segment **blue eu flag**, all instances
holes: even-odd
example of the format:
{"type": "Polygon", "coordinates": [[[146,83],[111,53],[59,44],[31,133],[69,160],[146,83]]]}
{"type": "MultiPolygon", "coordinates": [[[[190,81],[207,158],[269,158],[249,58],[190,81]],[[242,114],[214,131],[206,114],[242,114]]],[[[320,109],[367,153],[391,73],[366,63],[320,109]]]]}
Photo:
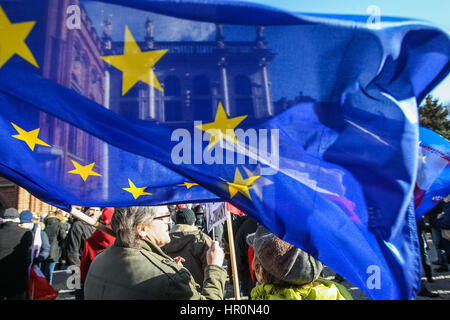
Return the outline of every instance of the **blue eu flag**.
{"type": "Polygon", "coordinates": [[[414,299],[420,287],[421,267],[413,204],[413,192],[418,163],[418,122],[417,105],[449,72],[450,43],[448,33],[428,24],[392,18],[375,28],[365,24],[366,18],[295,14],[241,1],[166,1],[122,0],[84,1],[66,8],[49,1],[18,0],[3,3],[0,10],[0,173],[44,201],[69,211],[72,205],[91,206],[140,206],[186,202],[228,201],[285,240],[305,250],[361,289],[372,299],[414,299]]]}

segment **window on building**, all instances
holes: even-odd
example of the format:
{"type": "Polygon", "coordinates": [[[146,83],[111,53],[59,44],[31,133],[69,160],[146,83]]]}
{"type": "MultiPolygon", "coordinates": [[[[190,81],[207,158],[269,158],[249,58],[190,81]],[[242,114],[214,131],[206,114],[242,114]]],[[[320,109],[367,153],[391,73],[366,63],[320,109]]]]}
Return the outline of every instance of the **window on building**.
{"type": "Polygon", "coordinates": [[[235,104],[233,110],[233,116],[248,115],[254,115],[254,107],[251,81],[249,77],[245,75],[239,75],[234,78],[234,90],[235,104]]]}
{"type": "Polygon", "coordinates": [[[202,76],[198,76],[194,77],[193,82],[192,91],[194,96],[206,96],[211,95],[211,91],[210,82],[207,76],[201,75],[202,76]]]}
{"type": "Polygon", "coordinates": [[[91,75],[89,69],[90,71],[90,62],[88,57],[86,53],[83,53],[81,62],[82,66],[82,75],[83,79],[82,86],[84,90],[84,92],[87,92],[89,90],[90,82],[90,77],[91,75]]]}
{"type": "Polygon", "coordinates": [[[182,113],[182,109],[181,102],[179,101],[165,101],[164,105],[164,109],[165,121],[181,121],[183,120],[182,113]]]}
{"type": "Polygon", "coordinates": [[[120,114],[127,117],[134,118],[139,118],[139,102],[137,101],[125,101],[120,103],[120,114]]]}
{"type": "Polygon", "coordinates": [[[180,81],[177,77],[173,76],[169,76],[165,78],[164,83],[164,92],[165,96],[181,96],[181,86],[180,81]]]}
{"type": "Polygon", "coordinates": [[[77,92],[77,93],[82,94],[82,88],[80,86],[80,82],[77,75],[76,74],[72,74],[71,81],[71,89],[72,89],[77,92]]]}
{"type": "Polygon", "coordinates": [[[55,143],[54,134],[55,134],[53,130],[55,129],[54,122],[55,124],[55,119],[46,114],[42,113],[45,120],[46,126],[46,128],[49,128],[47,132],[48,132],[47,139],[47,143],[51,145],[52,145],[55,143]]]}
{"type": "Polygon", "coordinates": [[[181,85],[180,81],[177,77],[173,76],[169,76],[164,79],[164,119],[167,123],[167,121],[183,121],[183,111],[181,97],[181,85]]]}
{"type": "Polygon", "coordinates": [[[78,129],[77,128],[73,126],[69,126],[68,137],[68,152],[72,154],[77,154],[77,133],[78,129]]]}
{"type": "Polygon", "coordinates": [[[127,92],[125,96],[123,96],[120,100],[119,113],[120,115],[132,118],[139,118],[139,109],[140,103],[139,105],[140,93],[140,84],[136,85],[127,92]]]}
{"type": "Polygon", "coordinates": [[[78,39],[76,39],[75,38],[72,52],[72,56],[71,79],[71,88],[75,90],[77,93],[81,94],[82,92],[82,57],[81,46],[78,39]]]}
{"type": "Polygon", "coordinates": [[[212,104],[211,89],[210,81],[208,77],[203,75],[194,77],[192,85],[192,96],[193,120],[197,120],[212,121],[213,108],[212,104]]]}

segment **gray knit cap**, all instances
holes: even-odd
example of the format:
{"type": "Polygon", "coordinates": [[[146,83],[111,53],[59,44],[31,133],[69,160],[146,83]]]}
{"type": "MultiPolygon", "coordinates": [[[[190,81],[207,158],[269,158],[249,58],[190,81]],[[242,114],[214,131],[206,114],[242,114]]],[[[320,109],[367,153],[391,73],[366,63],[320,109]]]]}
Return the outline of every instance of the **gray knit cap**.
{"type": "Polygon", "coordinates": [[[304,251],[284,241],[277,237],[263,226],[259,225],[256,232],[247,236],[247,241],[249,245],[253,246],[255,256],[261,263],[264,269],[279,280],[297,285],[307,284],[318,279],[323,269],[322,263],[304,251]]]}
{"type": "Polygon", "coordinates": [[[1,218],[6,219],[18,219],[19,217],[19,213],[17,209],[13,208],[8,208],[4,210],[1,216],[1,218]]]}

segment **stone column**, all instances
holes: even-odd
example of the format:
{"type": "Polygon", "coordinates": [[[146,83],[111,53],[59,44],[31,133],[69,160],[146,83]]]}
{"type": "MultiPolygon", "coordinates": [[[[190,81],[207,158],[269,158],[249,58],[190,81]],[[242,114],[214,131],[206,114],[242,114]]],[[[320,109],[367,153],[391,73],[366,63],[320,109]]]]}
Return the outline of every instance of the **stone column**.
{"type": "Polygon", "coordinates": [[[220,63],[218,63],[221,76],[222,87],[223,95],[223,100],[222,102],[224,107],[227,114],[230,115],[231,111],[230,107],[229,94],[228,82],[227,71],[227,64],[226,59],[223,55],[218,62],[220,63]]]}
{"type": "Polygon", "coordinates": [[[257,29],[256,43],[256,47],[260,49],[265,49],[266,47],[265,39],[264,38],[263,33],[264,27],[262,26],[258,26],[257,29]]]}
{"type": "Polygon", "coordinates": [[[216,24],[216,47],[219,48],[223,49],[225,46],[225,42],[223,32],[223,25],[221,24],[216,24]]]}
{"type": "MultiPolygon", "coordinates": [[[[104,200],[108,199],[109,191],[109,151],[108,144],[103,142],[97,142],[103,144],[102,149],[102,157],[103,157],[101,162],[103,167],[103,182],[102,186],[103,196],[104,200]]],[[[110,13],[107,18],[103,22],[103,34],[102,38],[103,48],[105,55],[111,54],[112,48],[112,40],[111,36],[112,30],[112,16],[110,13]]],[[[104,98],[103,104],[106,109],[110,109],[111,81],[110,66],[104,62],[105,68],[104,91],[104,98]]]]}
{"type": "MultiPolygon", "coordinates": [[[[262,57],[259,62],[259,66],[260,66],[263,77],[263,81],[264,93],[266,104],[266,110],[265,110],[267,115],[271,116],[274,114],[273,109],[272,101],[271,100],[270,87],[270,83],[268,71],[268,63],[265,57],[262,57]]],[[[260,117],[261,116],[263,114],[259,113],[260,117]]]]}
{"type": "Polygon", "coordinates": [[[149,18],[148,16],[145,24],[146,34],[145,41],[147,49],[153,49],[154,47],[154,26],[152,22],[152,20],[150,20],[150,16],[149,18]]]}
{"type": "Polygon", "coordinates": [[[149,97],[149,106],[148,104],[149,112],[149,118],[154,119],[156,118],[156,109],[155,98],[155,94],[154,81],[153,83],[154,78],[152,77],[150,77],[149,94],[148,99],[149,97]]]}

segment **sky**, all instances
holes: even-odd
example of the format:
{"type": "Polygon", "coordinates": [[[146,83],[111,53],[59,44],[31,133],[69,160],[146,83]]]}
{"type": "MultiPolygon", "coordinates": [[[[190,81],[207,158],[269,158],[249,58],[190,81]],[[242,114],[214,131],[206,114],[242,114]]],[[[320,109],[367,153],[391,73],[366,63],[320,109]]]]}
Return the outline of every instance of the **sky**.
{"type": "MultiPolygon", "coordinates": [[[[265,4],[271,6],[292,11],[308,13],[325,13],[346,14],[369,15],[371,11],[367,9],[372,6],[377,6],[381,15],[381,23],[383,20],[383,16],[388,16],[410,18],[428,21],[439,27],[444,28],[450,33],[450,0],[318,0],[314,1],[294,0],[243,0],[245,1],[265,4]]],[[[431,92],[431,94],[445,104],[450,105],[450,75],[431,92]]]]}

